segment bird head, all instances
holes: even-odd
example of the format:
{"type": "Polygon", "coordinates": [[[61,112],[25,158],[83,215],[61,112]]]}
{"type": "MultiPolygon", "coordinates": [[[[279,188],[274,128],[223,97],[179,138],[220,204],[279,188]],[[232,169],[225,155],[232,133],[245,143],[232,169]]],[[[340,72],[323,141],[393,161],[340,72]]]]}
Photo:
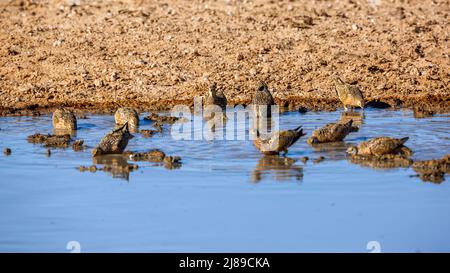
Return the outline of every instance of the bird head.
{"type": "Polygon", "coordinates": [[[347,149],[347,154],[354,155],[356,155],[358,152],[358,148],[354,146],[352,146],[347,149]]]}
{"type": "Polygon", "coordinates": [[[127,121],[123,126],[117,129],[117,130],[122,132],[125,138],[126,137],[128,139],[132,139],[134,136],[130,133],[129,128],[129,124],[127,121]]]}
{"type": "Polygon", "coordinates": [[[258,91],[267,91],[268,89],[268,87],[266,83],[264,82],[260,82],[258,89],[258,91]]]}
{"type": "Polygon", "coordinates": [[[311,137],[307,140],[308,144],[318,144],[319,142],[319,140],[315,137],[311,137]]]}
{"type": "Polygon", "coordinates": [[[209,94],[211,95],[215,95],[217,91],[217,84],[218,83],[214,82],[210,85],[209,90],[209,94]]]}

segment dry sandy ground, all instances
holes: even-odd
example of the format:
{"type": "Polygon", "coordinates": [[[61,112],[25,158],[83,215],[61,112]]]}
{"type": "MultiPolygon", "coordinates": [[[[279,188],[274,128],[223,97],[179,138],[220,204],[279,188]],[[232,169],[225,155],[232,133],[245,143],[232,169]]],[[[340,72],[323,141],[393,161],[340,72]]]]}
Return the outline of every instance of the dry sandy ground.
{"type": "Polygon", "coordinates": [[[347,0],[325,1],[287,0],[283,1],[267,0],[167,0],[163,1],[145,0],[100,1],[76,0],[0,0],[0,114],[5,115],[23,115],[46,111],[62,105],[80,110],[108,112],[120,105],[134,106],[141,110],[167,109],[178,103],[191,103],[194,96],[204,94],[210,82],[216,81],[231,103],[248,103],[259,80],[267,81],[279,104],[293,108],[303,106],[313,109],[331,110],[340,107],[332,85],[333,76],[338,75],[348,82],[358,84],[369,101],[381,101],[397,107],[410,107],[419,103],[440,111],[450,111],[450,52],[449,48],[450,0],[347,0]]]}

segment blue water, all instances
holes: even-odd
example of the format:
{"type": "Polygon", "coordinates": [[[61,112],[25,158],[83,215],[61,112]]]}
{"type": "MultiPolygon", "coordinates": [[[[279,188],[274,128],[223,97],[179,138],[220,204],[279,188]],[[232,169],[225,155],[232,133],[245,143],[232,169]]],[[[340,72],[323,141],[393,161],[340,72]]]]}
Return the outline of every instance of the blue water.
{"type": "MultiPolygon", "coordinates": [[[[52,149],[52,156],[46,157],[46,148],[26,142],[26,137],[37,132],[51,133],[51,116],[0,118],[0,148],[11,147],[11,156],[0,155],[0,252],[70,252],[66,248],[68,241],[79,241],[82,252],[349,252],[370,252],[366,248],[368,241],[379,241],[382,252],[450,252],[450,185],[448,181],[436,184],[421,181],[410,168],[374,169],[353,164],[345,159],[345,145],[318,151],[306,144],[306,136],[291,148],[287,157],[294,160],[307,155],[311,160],[304,164],[299,161],[287,164],[281,159],[274,164],[264,159],[249,141],[173,141],[168,130],[151,138],[144,138],[137,134],[129,143],[127,150],[143,151],[159,147],[167,154],[181,156],[183,164],[179,169],[169,170],[158,164],[147,162],[129,162],[140,166],[138,170],[120,176],[101,171],[94,173],[77,171],[76,166],[93,164],[89,151],[114,124],[113,116],[94,115],[78,121],[79,127],[76,138],[84,139],[89,148],[81,152],[75,152],[71,149],[52,149]],[[312,160],[322,155],[327,159],[315,165],[312,160]]],[[[440,157],[450,152],[450,116],[446,114],[424,119],[413,119],[412,112],[368,109],[359,132],[350,134],[345,140],[348,145],[379,135],[400,137],[410,136],[407,146],[414,150],[414,159],[427,159],[440,157]]],[[[309,135],[314,129],[340,118],[341,112],[310,112],[306,114],[293,112],[282,114],[280,128],[293,128],[302,124],[309,135]]],[[[150,122],[144,122],[140,129],[151,128],[150,122]]]]}

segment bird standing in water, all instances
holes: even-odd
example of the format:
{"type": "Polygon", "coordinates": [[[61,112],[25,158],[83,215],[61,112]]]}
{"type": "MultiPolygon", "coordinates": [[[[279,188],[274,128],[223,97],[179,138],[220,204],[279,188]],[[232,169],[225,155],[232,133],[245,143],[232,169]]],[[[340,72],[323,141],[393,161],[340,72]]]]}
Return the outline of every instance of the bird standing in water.
{"type": "Polygon", "coordinates": [[[130,107],[124,107],[120,108],[116,111],[114,116],[116,125],[121,126],[126,123],[128,122],[128,124],[130,128],[128,128],[133,130],[131,131],[136,131],[139,126],[139,116],[136,110],[130,107]]]}
{"type": "Polygon", "coordinates": [[[341,141],[350,133],[355,131],[357,128],[352,126],[353,120],[350,119],[347,123],[330,123],[323,127],[313,131],[312,136],[306,141],[310,144],[313,144],[333,142],[337,142],[341,141]]]}
{"type": "Polygon", "coordinates": [[[101,140],[97,147],[92,150],[92,156],[97,156],[107,154],[118,154],[122,153],[125,149],[127,145],[129,140],[133,138],[134,136],[130,134],[128,127],[128,123],[125,123],[122,127],[115,129],[111,132],[105,135],[101,140]]]}
{"type": "Polygon", "coordinates": [[[214,81],[209,88],[208,93],[208,94],[205,99],[205,109],[204,116],[205,114],[205,119],[208,120],[214,119],[215,115],[218,110],[213,107],[207,107],[210,106],[219,106],[222,111],[223,118],[222,116],[222,118],[225,122],[227,118],[225,114],[227,103],[227,99],[223,92],[217,90],[217,85],[214,81]]]}
{"type": "Polygon", "coordinates": [[[55,130],[59,130],[74,131],[77,129],[77,121],[75,116],[72,112],[68,110],[63,108],[58,108],[60,109],[55,110],[52,117],[52,121],[53,127],[55,130]]]}
{"type": "Polygon", "coordinates": [[[410,138],[406,137],[400,139],[388,137],[376,137],[364,142],[362,142],[357,146],[349,147],[346,152],[351,155],[374,156],[381,156],[389,154],[394,154],[392,155],[398,154],[408,156],[412,155],[412,151],[403,144],[410,138]]]}
{"type": "Polygon", "coordinates": [[[264,154],[267,155],[279,155],[280,152],[282,152],[286,155],[289,147],[296,143],[299,138],[306,135],[303,130],[300,126],[292,130],[288,130],[271,133],[268,137],[262,138],[258,130],[256,132],[256,137],[253,142],[256,148],[264,154]]]}
{"type": "Polygon", "coordinates": [[[273,97],[268,88],[267,84],[263,82],[261,82],[257,90],[253,95],[251,104],[253,105],[255,112],[256,117],[263,117],[264,115],[265,110],[266,112],[265,116],[269,118],[271,117],[271,106],[276,104],[275,103],[273,97]]]}
{"type": "Polygon", "coordinates": [[[214,81],[209,88],[208,94],[206,97],[205,102],[205,106],[212,105],[218,105],[224,112],[226,109],[227,103],[227,99],[223,92],[217,90],[217,85],[214,81]]]}
{"type": "Polygon", "coordinates": [[[359,87],[355,85],[350,85],[343,82],[339,77],[334,80],[335,88],[337,94],[341,102],[343,103],[345,111],[347,111],[349,106],[352,110],[353,108],[354,107],[361,107],[362,110],[364,110],[364,98],[359,87]]]}

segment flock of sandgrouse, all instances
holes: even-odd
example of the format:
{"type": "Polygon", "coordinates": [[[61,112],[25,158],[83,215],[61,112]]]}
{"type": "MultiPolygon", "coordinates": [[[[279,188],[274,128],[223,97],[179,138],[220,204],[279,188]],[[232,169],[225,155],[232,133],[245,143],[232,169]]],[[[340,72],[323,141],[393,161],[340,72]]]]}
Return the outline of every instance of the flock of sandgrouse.
{"type": "MultiPolygon", "coordinates": [[[[102,138],[99,144],[92,151],[93,157],[106,154],[119,154],[123,153],[129,141],[134,136],[129,132],[130,128],[137,128],[139,125],[139,117],[137,112],[133,108],[125,107],[117,110],[115,116],[116,128],[102,138]]],[[[411,151],[403,145],[409,138],[376,137],[352,147],[348,148],[347,153],[351,155],[368,156],[399,155],[410,155],[411,151]]],[[[286,154],[289,147],[298,141],[301,137],[306,135],[301,126],[294,129],[272,132],[263,137],[257,129],[256,136],[253,142],[257,149],[266,155],[277,155],[281,153],[286,154]]],[[[352,120],[345,123],[341,122],[327,124],[327,125],[314,131],[311,136],[307,141],[310,145],[321,143],[338,142],[343,140],[348,134],[358,129],[352,126],[352,120]]],[[[364,110],[364,98],[358,86],[347,84],[337,77],[334,82],[336,92],[345,109],[356,107],[360,107],[364,110]]],[[[71,112],[65,109],[57,109],[53,114],[53,126],[55,130],[76,130],[77,124],[75,115],[71,112]]],[[[251,103],[257,113],[260,113],[258,107],[270,108],[275,102],[266,83],[261,83],[253,95],[251,103]]],[[[205,105],[217,105],[225,112],[228,101],[222,91],[217,90],[217,85],[214,83],[210,86],[208,94],[205,99],[205,105]]],[[[264,111],[270,119],[270,110],[264,111]]]]}

